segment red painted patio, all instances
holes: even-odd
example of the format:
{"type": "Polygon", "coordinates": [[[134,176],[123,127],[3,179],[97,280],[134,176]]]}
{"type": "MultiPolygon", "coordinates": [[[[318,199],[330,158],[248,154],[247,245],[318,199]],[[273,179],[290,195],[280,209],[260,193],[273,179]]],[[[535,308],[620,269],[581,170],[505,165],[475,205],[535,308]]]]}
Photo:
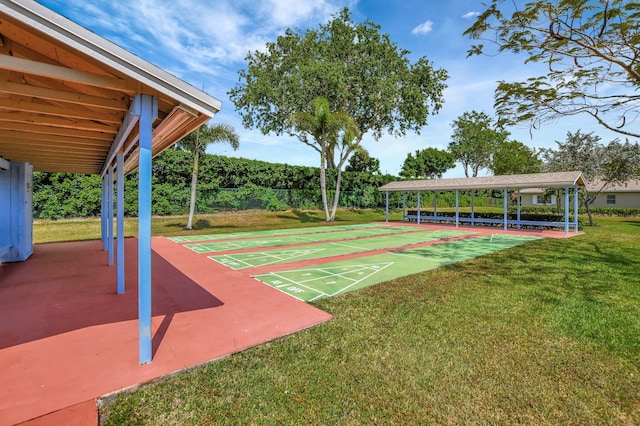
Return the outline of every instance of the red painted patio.
{"type": "Polygon", "coordinates": [[[31,420],[30,424],[96,425],[97,421],[96,399],[107,394],[156,379],[171,373],[216,359],[329,320],[331,315],[249,278],[246,274],[226,268],[163,237],[153,237],[153,363],[141,366],[138,362],[137,283],[137,239],[126,239],[126,294],[116,295],[116,268],[107,266],[107,256],[100,241],[46,244],[36,245],[33,256],[24,263],[0,264],[0,421],[0,425],[11,425],[31,420]]]}

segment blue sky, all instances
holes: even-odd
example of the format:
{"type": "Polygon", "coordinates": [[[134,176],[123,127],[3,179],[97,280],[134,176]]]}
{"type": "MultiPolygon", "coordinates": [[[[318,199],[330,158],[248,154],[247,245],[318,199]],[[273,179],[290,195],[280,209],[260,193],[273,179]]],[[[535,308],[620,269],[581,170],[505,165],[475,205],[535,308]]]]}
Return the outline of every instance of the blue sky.
{"type": "MultiPolygon", "coordinates": [[[[234,151],[226,145],[213,145],[208,152],[224,155],[297,165],[317,166],[319,159],[316,151],[294,139],[261,134],[257,129],[245,129],[227,93],[238,81],[238,70],[245,66],[244,58],[248,52],[262,49],[266,42],[273,41],[289,27],[302,31],[328,21],[334,13],[348,6],[355,21],[369,20],[379,25],[400,48],[409,50],[412,63],[424,55],[438,68],[444,68],[449,72],[444,106],[437,115],[429,117],[428,124],[419,134],[409,133],[403,139],[386,135],[377,141],[367,134],[362,145],[380,161],[383,172],[397,175],[408,153],[428,147],[445,149],[450,141],[452,121],[465,112],[473,110],[484,111],[493,116],[493,94],[498,80],[517,81],[545,72],[544,65],[523,65],[524,57],[505,55],[466,58],[467,50],[473,42],[461,33],[472,24],[475,15],[482,10],[483,0],[406,0],[399,2],[376,0],[152,0],[131,0],[125,3],[111,0],[38,0],[44,5],[223,101],[222,110],[212,121],[230,123],[240,133],[240,150],[234,151]]],[[[512,137],[534,148],[554,148],[556,140],[564,141],[568,131],[595,132],[605,143],[617,137],[614,133],[602,129],[586,116],[564,118],[537,130],[530,130],[528,126],[508,128],[512,137]]],[[[444,177],[459,177],[465,174],[459,166],[447,173],[444,177]]]]}

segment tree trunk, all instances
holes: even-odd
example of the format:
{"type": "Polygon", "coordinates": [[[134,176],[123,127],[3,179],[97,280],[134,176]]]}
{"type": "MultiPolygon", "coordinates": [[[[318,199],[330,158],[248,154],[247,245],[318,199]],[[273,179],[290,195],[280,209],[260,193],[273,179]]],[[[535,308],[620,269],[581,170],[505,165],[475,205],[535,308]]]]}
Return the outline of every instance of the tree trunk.
{"type": "Polygon", "coordinates": [[[339,200],[341,183],[341,165],[338,169],[337,174],[336,188],[335,193],[331,215],[330,221],[334,222],[335,218],[336,213],[339,200]]]}
{"type": "Polygon", "coordinates": [[[594,225],[593,222],[592,214],[590,209],[590,205],[595,201],[595,197],[586,197],[585,201],[584,202],[585,208],[587,212],[589,220],[589,226],[593,226],[594,225]]]}
{"type": "Polygon", "coordinates": [[[190,205],[188,223],[185,229],[192,230],[193,217],[195,212],[196,194],[197,183],[199,164],[199,150],[196,150],[194,154],[194,162],[193,169],[191,186],[190,205]]]}
{"type": "Polygon", "coordinates": [[[320,182],[321,192],[323,207],[325,214],[325,221],[330,223],[331,219],[329,213],[326,190],[326,174],[325,155],[324,148],[321,153],[320,177],[320,182]]]}

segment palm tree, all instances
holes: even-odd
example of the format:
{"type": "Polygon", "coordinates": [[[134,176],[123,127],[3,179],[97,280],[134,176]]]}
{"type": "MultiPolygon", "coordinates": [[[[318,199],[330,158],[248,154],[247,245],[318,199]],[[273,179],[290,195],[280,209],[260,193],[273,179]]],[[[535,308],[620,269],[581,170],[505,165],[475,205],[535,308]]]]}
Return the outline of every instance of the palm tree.
{"type": "MultiPolygon", "coordinates": [[[[338,171],[338,179],[332,214],[329,213],[329,209],[326,191],[326,169],[327,161],[334,165],[333,156],[337,146],[344,152],[345,148],[350,154],[353,149],[353,140],[357,132],[356,125],[350,117],[343,113],[331,113],[328,100],[319,96],[313,103],[313,113],[303,112],[294,114],[292,118],[292,125],[299,132],[297,136],[303,142],[318,151],[320,155],[320,183],[323,206],[327,223],[334,220],[340,186],[340,171],[338,171]],[[311,136],[314,140],[309,140],[307,136],[311,136]]],[[[340,161],[340,168],[344,162],[340,161]]]]}
{"type": "Polygon", "coordinates": [[[190,151],[193,155],[194,160],[191,186],[190,205],[188,223],[185,229],[191,230],[195,209],[196,193],[199,165],[199,156],[205,152],[207,146],[212,143],[228,142],[235,151],[239,146],[239,137],[236,131],[231,125],[221,123],[219,124],[209,125],[205,124],[182,139],[177,145],[181,148],[190,151]]]}

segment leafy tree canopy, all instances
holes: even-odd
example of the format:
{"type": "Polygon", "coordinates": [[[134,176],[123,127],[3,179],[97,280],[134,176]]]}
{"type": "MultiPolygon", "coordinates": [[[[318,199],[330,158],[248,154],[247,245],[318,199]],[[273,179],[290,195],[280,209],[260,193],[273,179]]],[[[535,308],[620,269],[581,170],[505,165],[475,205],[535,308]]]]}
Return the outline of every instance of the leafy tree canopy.
{"type": "Polygon", "coordinates": [[[452,139],[448,147],[449,150],[453,155],[456,161],[460,162],[464,169],[466,177],[476,177],[480,169],[487,168],[491,165],[491,161],[494,150],[501,143],[505,141],[509,133],[494,126],[491,119],[485,112],[471,111],[463,114],[454,121],[452,125],[453,130],[452,139]]]}
{"type": "Polygon", "coordinates": [[[430,147],[425,149],[415,151],[415,156],[409,153],[400,172],[400,176],[406,178],[424,178],[428,179],[437,178],[441,178],[444,173],[455,166],[455,159],[453,155],[447,151],[430,147]]]}
{"type": "Polygon", "coordinates": [[[357,172],[375,174],[381,174],[380,167],[380,161],[376,158],[370,156],[368,152],[364,149],[356,150],[350,158],[345,168],[345,171],[352,172],[357,172]]]}
{"type": "Polygon", "coordinates": [[[611,141],[607,146],[600,143],[600,137],[591,133],[585,134],[578,131],[573,134],[568,131],[566,142],[555,141],[558,146],[557,150],[547,149],[542,151],[545,169],[551,172],[577,170],[581,171],[587,182],[600,181],[602,185],[596,192],[588,195],[582,194],[582,200],[587,210],[591,226],[593,222],[589,207],[595,200],[598,194],[610,186],[616,184],[622,184],[640,176],[640,147],[637,143],[632,144],[627,141],[623,144],[616,140],[611,141]]]}
{"type": "Polygon", "coordinates": [[[519,141],[512,140],[499,143],[495,148],[489,168],[494,175],[505,175],[518,174],[537,173],[541,172],[542,166],[542,161],[539,157],[539,153],[534,149],[530,148],[519,141]]]}
{"type": "Polygon", "coordinates": [[[538,62],[547,63],[548,73],[519,82],[500,81],[496,91],[496,107],[500,123],[505,125],[528,121],[534,127],[560,117],[584,113],[590,115],[602,126],[624,135],[640,137],[636,122],[640,108],[640,65],[638,61],[640,54],[640,15],[638,3],[624,0],[536,0],[519,7],[519,2],[505,2],[501,0],[492,0],[488,7],[464,33],[474,39],[482,39],[484,43],[472,47],[468,55],[501,52],[510,52],[526,55],[525,63],[538,62]]]}
{"type": "Polygon", "coordinates": [[[434,69],[426,57],[422,57],[412,64],[407,57],[410,52],[398,48],[385,33],[381,35],[379,26],[370,22],[356,23],[352,21],[349,10],[345,8],[330,22],[300,34],[290,28],[274,42],[267,44],[265,51],[256,51],[246,56],[247,68],[239,71],[239,81],[228,94],[242,116],[244,127],[257,127],[265,134],[272,132],[278,135],[287,133],[296,136],[303,142],[317,149],[309,135],[296,129],[289,120],[294,114],[308,110],[318,97],[326,98],[334,111],[350,115],[360,132],[355,144],[360,142],[365,133],[371,132],[376,140],[385,132],[396,135],[404,135],[407,130],[418,130],[426,124],[428,115],[437,112],[443,104],[444,81],[449,77],[444,69],[434,69]]]}

